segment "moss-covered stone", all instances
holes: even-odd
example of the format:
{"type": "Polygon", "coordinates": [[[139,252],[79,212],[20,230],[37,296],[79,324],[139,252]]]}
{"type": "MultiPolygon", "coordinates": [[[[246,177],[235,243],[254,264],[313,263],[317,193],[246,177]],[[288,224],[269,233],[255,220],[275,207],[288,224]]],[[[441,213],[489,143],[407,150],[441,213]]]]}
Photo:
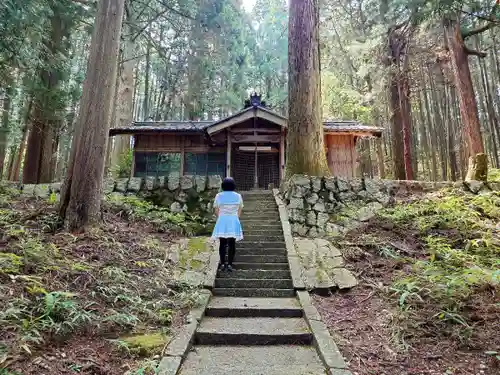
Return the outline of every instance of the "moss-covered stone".
{"type": "Polygon", "coordinates": [[[146,333],[146,334],[131,336],[120,339],[127,344],[127,346],[132,353],[143,356],[150,356],[160,354],[164,347],[168,341],[168,337],[161,333],[146,333]]]}
{"type": "Polygon", "coordinates": [[[188,251],[189,255],[193,255],[198,254],[198,253],[207,251],[207,247],[206,243],[207,239],[204,237],[197,237],[189,239],[188,246],[188,251]]]}

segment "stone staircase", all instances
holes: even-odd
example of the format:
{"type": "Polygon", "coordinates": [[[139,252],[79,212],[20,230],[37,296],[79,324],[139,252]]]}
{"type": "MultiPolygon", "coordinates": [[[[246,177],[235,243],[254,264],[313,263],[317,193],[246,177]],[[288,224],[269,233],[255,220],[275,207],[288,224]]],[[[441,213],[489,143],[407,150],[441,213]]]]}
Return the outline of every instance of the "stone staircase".
{"type": "Polygon", "coordinates": [[[242,375],[246,374],[259,375],[319,375],[327,372],[313,345],[314,337],[304,317],[304,312],[296,296],[290,272],[284,238],[277,205],[271,192],[254,192],[243,195],[245,207],[241,218],[245,239],[237,244],[236,254],[233,273],[218,272],[212,298],[208,305],[203,318],[195,334],[194,345],[184,362],[179,373],[183,375],[242,375]]]}

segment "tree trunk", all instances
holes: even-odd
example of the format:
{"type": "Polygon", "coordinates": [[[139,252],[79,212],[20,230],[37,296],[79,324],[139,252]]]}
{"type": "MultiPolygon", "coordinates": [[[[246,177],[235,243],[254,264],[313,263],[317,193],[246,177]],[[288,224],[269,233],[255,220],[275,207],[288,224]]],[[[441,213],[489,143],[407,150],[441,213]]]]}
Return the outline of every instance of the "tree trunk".
{"type": "Polygon", "coordinates": [[[405,165],[405,153],[403,127],[405,121],[404,117],[406,99],[402,96],[407,92],[402,87],[402,83],[405,79],[399,75],[403,73],[399,69],[401,55],[404,42],[401,35],[395,30],[391,28],[388,33],[388,54],[390,57],[386,63],[391,68],[390,77],[390,85],[389,92],[390,96],[391,124],[392,156],[394,171],[394,178],[398,180],[403,180],[406,178],[405,165]]]}
{"type": "MultiPolygon", "coordinates": [[[[471,157],[475,159],[477,154],[484,154],[484,148],[478,114],[478,109],[470,72],[467,50],[466,50],[462,36],[459,23],[455,20],[449,19],[444,19],[444,25],[445,35],[450,53],[451,64],[455,80],[456,89],[459,97],[460,111],[467,143],[471,157]]],[[[474,159],[469,162],[469,166],[473,165],[476,166],[475,172],[469,169],[468,178],[472,176],[478,177],[483,176],[485,180],[487,178],[487,160],[485,161],[480,157],[481,163],[474,163],[474,159]],[[476,167],[482,167],[486,168],[484,171],[478,171],[476,167]]]]}
{"type": "MultiPolygon", "coordinates": [[[[125,127],[130,126],[133,121],[134,97],[134,89],[135,83],[134,76],[134,72],[137,61],[134,57],[135,55],[135,44],[132,40],[127,40],[124,45],[122,58],[123,62],[120,67],[120,74],[117,80],[115,108],[112,108],[113,113],[117,120],[116,123],[111,123],[111,127],[125,127]]],[[[114,146],[112,150],[111,163],[111,167],[116,166],[119,162],[121,157],[129,151],[131,138],[129,135],[119,135],[114,137],[114,146]]],[[[147,103],[144,101],[145,109],[147,103]]]]}
{"type": "Polygon", "coordinates": [[[9,131],[10,113],[12,100],[12,96],[14,91],[10,84],[5,90],[3,101],[3,112],[0,130],[0,180],[2,180],[4,172],[4,166],[7,148],[7,138],[9,131]]]}
{"type": "MultiPolygon", "coordinates": [[[[407,75],[407,71],[404,66],[399,76],[398,89],[399,103],[400,107],[402,124],[402,129],[404,156],[404,171],[406,180],[413,180],[414,178],[412,155],[412,134],[410,113],[411,113],[409,96],[410,94],[410,89],[407,75]]],[[[406,55],[405,60],[408,58],[406,55]]]]}
{"type": "Polygon", "coordinates": [[[13,166],[10,173],[9,178],[10,181],[19,181],[20,177],[20,169],[21,165],[24,155],[26,147],[26,143],[28,136],[28,125],[30,118],[33,102],[30,98],[27,104],[26,109],[24,120],[24,125],[22,129],[22,134],[17,153],[14,159],[13,166]]]}
{"type": "Polygon", "coordinates": [[[98,7],[87,68],[77,127],[77,132],[74,136],[69,167],[61,194],[60,214],[63,219],[68,230],[79,232],[84,231],[88,226],[96,223],[100,217],[101,194],[110,121],[111,108],[116,81],[116,75],[119,45],[125,0],[100,0],[98,7]]]}
{"type": "Polygon", "coordinates": [[[147,43],[146,51],[145,74],[144,94],[143,109],[143,119],[146,120],[149,118],[149,111],[150,89],[150,55],[151,47],[149,43],[147,43]]]}
{"type": "Polygon", "coordinates": [[[39,87],[35,90],[33,119],[29,133],[27,151],[23,171],[23,182],[34,184],[51,182],[54,172],[52,168],[56,137],[61,123],[61,114],[64,110],[64,102],[57,96],[61,94],[61,80],[63,76],[63,63],[56,59],[66,53],[69,46],[65,41],[69,34],[69,28],[66,21],[60,15],[59,9],[54,5],[51,21],[51,31],[50,38],[43,43],[48,50],[43,52],[43,64],[39,74],[39,87]]]}
{"type": "Polygon", "coordinates": [[[428,127],[429,129],[429,138],[430,142],[429,143],[431,158],[431,180],[436,182],[437,178],[437,163],[436,152],[437,154],[435,125],[433,122],[433,118],[430,113],[430,108],[429,99],[427,94],[427,90],[423,92],[425,109],[428,127]]]}
{"type": "Polygon", "coordinates": [[[304,174],[322,176],[331,174],[327,163],[324,142],[324,135],[321,110],[321,88],[319,42],[319,0],[290,0],[289,7],[289,81],[288,87],[289,95],[289,113],[287,143],[286,179],[296,174],[304,174]]]}

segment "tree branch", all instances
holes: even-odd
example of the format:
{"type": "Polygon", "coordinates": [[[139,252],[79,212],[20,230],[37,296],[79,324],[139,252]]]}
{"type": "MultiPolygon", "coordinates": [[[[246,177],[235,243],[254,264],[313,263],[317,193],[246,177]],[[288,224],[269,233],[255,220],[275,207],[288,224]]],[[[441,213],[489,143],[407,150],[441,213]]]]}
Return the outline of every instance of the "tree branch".
{"type": "Polygon", "coordinates": [[[477,50],[473,50],[465,46],[464,47],[465,51],[467,55],[471,55],[478,56],[480,58],[484,58],[488,55],[484,52],[478,51],[477,50]]]}
{"type": "Polygon", "coordinates": [[[500,24],[495,18],[496,9],[500,7],[500,2],[496,1],[496,2],[492,9],[488,18],[486,18],[488,22],[484,25],[480,27],[470,30],[466,32],[462,33],[462,37],[465,41],[465,39],[475,35],[480,34],[500,24]]]}

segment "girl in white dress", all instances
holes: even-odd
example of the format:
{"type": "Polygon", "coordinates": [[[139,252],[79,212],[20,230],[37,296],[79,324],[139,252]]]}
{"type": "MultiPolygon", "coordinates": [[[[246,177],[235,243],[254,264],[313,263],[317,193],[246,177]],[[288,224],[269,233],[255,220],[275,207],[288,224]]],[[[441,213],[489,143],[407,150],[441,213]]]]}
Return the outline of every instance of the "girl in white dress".
{"type": "Polygon", "coordinates": [[[219,255],[220,253],[220,271],[226,270],[230,272],[233,270],[233,265],[236,249],[236,241],[243,240],[243,234],[241,224],[239,219],[243,206],[243,201],[241,195],[235,192],[236,188],[235,181],[231,178],[225,178],[222,183],[222,192],[218,194],[215,199],[214,205],[217,216],[217,221],[213,231],[212,238],[220,240],[219,255]],[[226,248],[228,248],[228,260],[226,264],[226,248]]]}

